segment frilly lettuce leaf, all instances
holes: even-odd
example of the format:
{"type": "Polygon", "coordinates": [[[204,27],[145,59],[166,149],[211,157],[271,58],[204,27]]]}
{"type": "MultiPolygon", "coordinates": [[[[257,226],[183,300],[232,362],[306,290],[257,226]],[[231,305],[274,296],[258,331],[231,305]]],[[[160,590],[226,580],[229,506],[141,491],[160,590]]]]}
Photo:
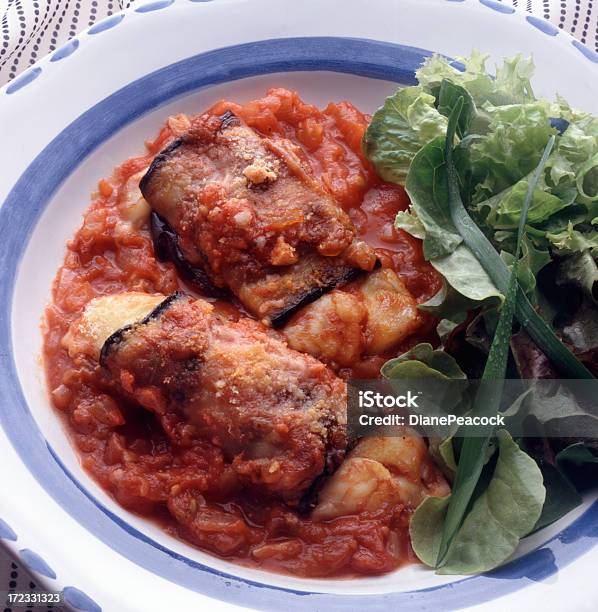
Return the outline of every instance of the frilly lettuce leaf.
{"type": "MultiPolygon", "coordinates": [[[[525,198],[529,185],[527,179],[521,179],[498,201],[496,208],[487,218],[487,222],[497,229],[515,229],[518,225],[522,203],[525,198]]],[[[533,195],[528,214],[528,223],[531,225],[545,221],[565,206],[561,199],[547,191],[536,189],[533,195]]]]}
{"type": "Polygon", "coordinates": [[[501,299],[500,294],[479,275],[474,263],[460,261],[461,269],[452,263],[464,257],[461,238],[452,222],[447,208],[443,143],[446,116],[458,97],[464,97],[464,108],[457,131],[460,142],[455,153],[463,200],[477,223],[507,260],[514,247],[516,228],[531,172],[535,168],[550,137],[558,132],[556,145],[533,197],[529,211],[524,256],[532,266],[524,283],[531,293],[536,290],[535,274],[554,256],[565,256],[588,252],[596,257],[598,252],[598,212],[598,117],[571,108],[561,97],[554,102],[536,99],[532,90],[533,62],[520,56],[505,60],[492,78],[487,71],[487,56],[475,52],[468,58],[459,58],[461,69],[442,56],[430,57],[417,72],[418,85],[401,89],[376,113],[364,139],[364,151],[382,178],[405,185],[412,202],[411,211],[398,214],[396,226],[423,240],[425,257],[446,277],[444,292],[422,308],[454,320],[459,308],[485,306],[487,300],[501,299]],[[467,282],[468,274],[476,282],[467,282]],[[479,290],[471,294],[477,283],[479,290]]]}
{"type": "MultiPolygon", "coordinates": [[[[520,539],[532,531],[540,517],[546,494],[541,471],[535,461],[518,447],[506,431],[498,431],[498,458],[487,487],[479,494],[453,541],[444,564],[436,573],[443,574],[471,574],[491,570],[507,560],[517,547],[520,539]]],[[[413,548],[420,560],[431,567],[435,565],[442,535],[442,530],[450,496],[442,498],[429,497],[417,508],[410,522],[410,533],[413,548]]]]}
{"type": "Polygon", "coordinates": [[[417,87],[408,87],[397,91],[394,95],[387,98],[383,107],[375,113],[363,139],[363,151],[376,167],[378,174],[387,181],[404,184],[410,166],[414,156],[427,143],[446,132],[447,120],[435,107],[435,97],[417,87]]]}
{"type": "Polygon", "coordinates": [[[531,86],[531,80],[534,70],[534,65],[531,58],[524,58],[520,55],[513,58],[504,60],[503,65],[497,68],[494,80],[489,74],[486,65],[489,56],[475,51],[468,57],[461,57],[456,59],[463,66],[463,71],[455,67],[445,58],[437,55],[427,59],[422,67],[416,73],[419,84],[425,91],[432,92],[445,78],[465,88],[471,95],[476,104],[481,107],[485,103],[499,105],[529,102],[535,100],[531,86]]]}
{"type": "Polygon", "coordinates": [[[594,255],[598,255],[598,230],[581,231],[575,230],[572,222],[569,222],[566,229],[557,233],[547,233],[546,236],[555,249],[561,254],[573,254],[582,252],[588,250],[594,255]]]}
{"type": "Polygon", "coordinates": [[[550,125],[550,105],[542,100],[530,103],[485,107],[490,120],[488,132],[471,144],[469,150],[472,179],[476,186],[471,198],[472,203],[479,203],[497,194],[514,185],[533,171],[539,162],[543,151],[549,139],[557,131],[550,125]]]}

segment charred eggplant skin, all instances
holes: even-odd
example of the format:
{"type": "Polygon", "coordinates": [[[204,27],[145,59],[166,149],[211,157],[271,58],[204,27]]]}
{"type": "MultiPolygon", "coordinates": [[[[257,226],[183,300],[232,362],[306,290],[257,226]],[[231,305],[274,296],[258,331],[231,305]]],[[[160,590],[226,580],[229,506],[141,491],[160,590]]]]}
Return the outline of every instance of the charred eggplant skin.
{"type": "Polygon", "coordinates": [[[125,334],[137,326],[146,324],[151,321],[160,317],[162,313],[166,310],[177,300],[181,298],[184,294],[178,291],[169,295],[162,301],[149,313],[137,323],[127,325],[115,331],[105,340],[100,352],[99,362],[102,367],[106,367],[106,361],[111,350],[123,340],[125,334]]]}
{"type": "Polygon", "coordinates": [[[342,270],[342,275],[336,275],[326,279],[322,285],[314,288],[302,295],[293,303],[286,305],[284,309],[270,316],[270,324],[274,329],[278,329],[284,326],[293,315],[307,305],[314,302],[322,296],[331,291],[367,274],[368,273],[360,269],[344,267],[342,270]]]}
{"type": "Polygon", "coordinates": [[[150,227],[155,254],[159,261],[169,261],[173,263],[181,277],[204,295],[211,297],[225,297],[228,293],[224,290],[216,287],[210,280],[204,269],[193,265],[186,260],[179,245],[179,237],[167,221],[153,210],[150,216],[150,227]]]}
{"type": "Polygon", "coordinates": [[[178,138],[169,144],[156,155],[146,173],[142,178],[139,184],[140,191],[147,200],[147,191],[154,172],[163,164],[168,162],[172,153],[184,143],[184,138],[178,138]]]}
{"type": "Polygon", "coordinates": [[[229,110],[219,117],[221,122],[220,131],[224,130],[232,126],[240,124],[240,120],[233,112],[229,110]]]}

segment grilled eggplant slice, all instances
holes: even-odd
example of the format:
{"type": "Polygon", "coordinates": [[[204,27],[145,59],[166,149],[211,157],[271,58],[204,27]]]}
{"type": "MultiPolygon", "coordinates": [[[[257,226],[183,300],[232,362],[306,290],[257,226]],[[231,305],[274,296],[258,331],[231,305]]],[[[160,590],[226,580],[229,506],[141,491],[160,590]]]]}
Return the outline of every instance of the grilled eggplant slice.
{"type": "Polygon", "coordinates": [[[94,299],[87,305],[80,318],[72,324],[69,330],[62,340],[62,345],[68,350],[70,357],[79,353],[86,354],[95,359],[99,359],[105,345],[116,333],[130,328],[138,322],[143,320],[152,315],[167,298],[161,294],[150,294],[139,292],[128,292],[123,294],[102,296],[94,299]]]}
{"type": "Polygon", "coordinates": [[[168,435],[174,435],[172,422],[183,422],[186,444],[192,444],[195,439],[207,439],[221,448],[242,483],[296,505],[316,479],[326,470],[332,471],[342,460],[346,444],[346,385],[329,368],[312,357],[290,349],[282,339],[259,323],[247,318],[234,321],[221,317],[207,301],[178,294],[169,297],[152,295],[140,309],[141,294],[112,295],[108,305],[105,297],[92,300],[79,320],[72,325],[64,341],[70,353],[83,352],[100,361],[106,374],[125,395],[156,415],[168,435]],[[126,313],[115,318],[110,309],[126,313]]]}
{"type": "MultiPolygon", "coordinates": [[[[353,223],[334,199],[317,185],[300,156],[289,142],[262,138],[231,112],[219,117],[206,115],[194,120],[188,133],[165,148],[154,160],[140,184],[141,191],[155,213],[168,223],[177,236],[181,257],[189,267],[204,270],[214,286],[229,288],[253,315],[275,326],[281,326],[293,312],[327,292],[372,269],[376,262],[374,251],[357,237],[353,223]]],[[[166,250],[157,245],[157,252],[166,250]]]]}

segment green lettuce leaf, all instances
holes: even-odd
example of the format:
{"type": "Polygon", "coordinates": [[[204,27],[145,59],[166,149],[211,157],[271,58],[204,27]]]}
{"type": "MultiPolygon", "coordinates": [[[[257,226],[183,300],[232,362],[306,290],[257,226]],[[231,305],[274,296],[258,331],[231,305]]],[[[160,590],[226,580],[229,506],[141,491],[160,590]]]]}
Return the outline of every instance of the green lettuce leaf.
{"type": "Polygon", "coordinates": [[[575,229],[573,223],[569,221],[566,229],[557,233],[552,233],[548,232],[546,236],[554,248],[562,255],[579,253],[585,251],[589,251],[594,255],[598,255],[598,230],[580,231],[575,229]]]}
{"type": "MultiPolygon", "coordinates": [[[[488,218],[488,223],[497,229],[514,229],[518,226],[522,203],[526,195],[529,186],[528,179],[521,179],[500,199],[493,215],[488,218]]],[[[528,223],[532,225],[548,220],[555,213],[567,206],[559,197],[541,189],[535,189],[528,213],[528,223]]]]}
{"type": "Polygon", "coordinates": [[[381,368],[381,374],[388,379],[430,378],[449,379],[457,379],[466,380],[466,376],[452,356],[442,350],[434,349],[430,343],[420,343],[409,351],[396,358],[387,361],[381,368]]]}
{"type": "MultiPolygon", "coordinates": [[[[441,349],[434,349],[430,343],[420,343],[409,351],[396,358],[387,361],[381,368],[381,374],[389,381],[396,393],[405,393],[405,384],[410,385],[414,380],[423,379],[426,383],[426,394],[422,404],[411,410],[430,416],[434,414],[445,416],[449,413],[461,414],[467,411],[469,407],[469,401],[467,377],[453,357],[441,349]],[[456,381],[447,385],[447,381],[456,381]]],[[[446,427],[437,427],[433,425],[424,428],[424,434],[430,437],[446,436],[446,427]]],[[[456,424],[449,430],[452,435],[458,428],[456,424]]],[[[444,451],[449,452],[445,447],[444,451]]]]}
{"type": "Polygon", "coordinates": [[[529,58],[524,58],[520,55],[513,58],[504,60],[503,65],[496,68],[496,79],[490,76],[486,67],[488,56],[473,50],[470,57],[461,57],[456,59],[463,65],[463,71],[456,68],[444,57],[437,55],[427,59],[422,67],[417,71],[416,75],[420,84],[426,91],[431,92],[441,84],[442,80],[447,79],[465,88],[470,94],[478,107],[486,103],[498,105],[529,102],[535,100],[531,86],[531,79],[534,69],[533,61],[529,58]]]}
{"type": "Polygon", "coordinates": [[[548,140],[556,131],[550,124],[550,104],[541,101],[530,103],[488,107],[486,111],[490,119],[488,133],[472,142],[469,148],[469,161],[471,165],[472,181],[476,185],[472,196],[472,203],[479,203],[513,186],[533,171],[538,164],[548,140]]]}
{"type": "Polygon", "coordinates": [[[445,136],[435,139],[421,148],[411,163],[405,186],[411,200],[411,209],[416,215],[425,230],[425,235],[423,239],[423,248],[426,259],[431,260],[448,255],[455,250],[462,240],[451,219],[447,204],[448,200],[444,148],[445,136]]]}
{"type": "Polygon", "coordinates": [[[435,108],[435,98],[418,87],[408,87],[399,90],[385,101],[384,106],[375,113],[363,139],[363,149],[366,156],[374,164],[379,175],[387,181],[404,184],[412,161],[417,152],[427,143],[446,132],[447,119],[435,108]]]}
{"type": "MultiPolygon", "coordinates": [[[[502,564],[516,550],[520,539],[532,531],[539,520],[546,495],[542,474],[535,461],[519,448],[506,431],[498,431],[498,458],[488,485],[480,492],[451,545],[444,565],[436,571],[440,574],[472,574],[490,570],[502,564]]],[[[413,548],[419,558],[426,564],[433,567],[437,559],[446,512],[450,497],[428,497],[416,510],[410,522],[410,533],[413,548]]]]}
{"type": "Polygon", "coordinates": [[[440,468],[444,475],[451,481],[452,481],[457,470],[457,466],[455,458],[452,440],[452,437],[445,438],[435,437],[430,437],[428,441],[429,443],[429,452],[435,462],[440,468]]]}
{"type": "Polygon", "coordinates": [[[461,244],[454,252],[447,256],[432,260],[432,266],[446,279],[441,291],[426,302],[420,305],[420,309],[438,318],[444,318],[455,320],[459,318],[459,314],[478,307],[489,308],[500,306],[504,298],[469,248],[461,244]]]}

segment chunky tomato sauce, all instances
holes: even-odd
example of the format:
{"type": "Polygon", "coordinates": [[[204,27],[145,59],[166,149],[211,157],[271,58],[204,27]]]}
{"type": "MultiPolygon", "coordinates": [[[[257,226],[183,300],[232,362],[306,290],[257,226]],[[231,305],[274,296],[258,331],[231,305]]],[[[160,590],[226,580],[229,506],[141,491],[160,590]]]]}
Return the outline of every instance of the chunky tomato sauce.
{"type": "MultiPolygon", "coordinates": [[[[388,571],[414,559],[408,540],[409,513],[404,507],[317,523],[278,502],[233,493],[224,499],[206,495],[201,530],[191,533],[176,522],[167,509],[168,496],[189,488],[209,490],[209,482],[218,480],[226,466],[221,451],[207,441],[184,442],[179,445],[168,439],[152,414],[124,400],[97,364],[81,356],[70,358],[60,340],[91,298],[130,290],[168,294],[183,287],[170,263],[160,263],[155,257],[146,217],[132,219],[123,204],[154,156],[185,127],[185,117],[171,117],[156,139],[146,144],[146,154],[125,161],[108,179],[101,180],[80,228],[67,246],[64,262],[54,281],[52,301],[46,311],[44,357],[52,403],[63,416],[85,469],[127,509],[161,521],[169,532],[219,556],[273,570],[308,576],[371,574],[388,571]]],[[[229,108],[262,135],[285,137],[300,147],[317,180],[334,195],[350,215],[362,237],[375,248],[383,266],[394,268],[419,303],[428,299],[440,289],[440,278],[424,259],[419,242],[393,226],[395,214],[409,205],[404,189],[382,182],[362,155],[360,142],[370,118],[347,102],[331,103],[323,110],[301,101],[297,93],[273,88],[264,98],[242,105],[222,101],[210,110],[218,115],[229,108]]],[[[430,335],[434,322],[422,316],[420,332],[396,352],[430,335]]]]}

